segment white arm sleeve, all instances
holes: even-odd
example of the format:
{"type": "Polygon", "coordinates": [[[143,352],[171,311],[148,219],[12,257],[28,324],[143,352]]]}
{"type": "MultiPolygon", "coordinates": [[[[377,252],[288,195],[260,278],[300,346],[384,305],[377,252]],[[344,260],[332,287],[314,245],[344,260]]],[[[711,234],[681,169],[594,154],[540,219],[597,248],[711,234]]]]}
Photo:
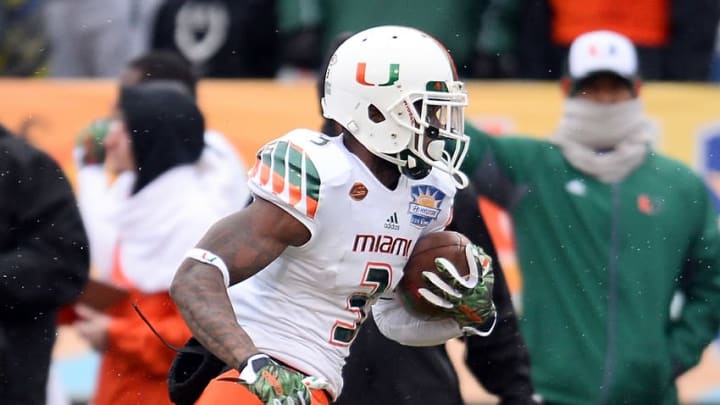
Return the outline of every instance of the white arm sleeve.
{"type": "Polygon", "coordinates": [[[430,346],[442,344],[448,340],[464,335],[456,321],[449,319],[427,321],[416,317],[407,312],[400,302],[394,299],[380,299],[372,308],[373,317],[381,333],[386,337],[408,346],[430,346]]]}

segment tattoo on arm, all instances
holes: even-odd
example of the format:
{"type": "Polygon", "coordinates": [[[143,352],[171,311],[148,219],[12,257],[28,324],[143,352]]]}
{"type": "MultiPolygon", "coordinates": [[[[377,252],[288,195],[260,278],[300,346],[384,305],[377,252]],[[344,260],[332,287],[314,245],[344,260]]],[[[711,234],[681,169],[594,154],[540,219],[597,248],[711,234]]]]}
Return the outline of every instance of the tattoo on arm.
{"type": "MultiPolygon", "coordinates": [[[[198,340],[209,350],[231,367],[236,367],[257,350],[251,339],[237,322],[221,273],[213,266],[191,259],[186,259],[177,272],[171,288],[171,294],[190,329],[198,340]]],[[[264,268],[282,253],[289,244],[301,243],[309,237],[306,228],[287,213],[276,211],[281,209],[267,202],[261,202],[250,206],[216,223],[197,245],[221,257],[228,267],[231,285],[245,280],[264,268]]]]}
{"type": "Polygon", "coordinates": [[[171,293],[183,317],[196,338],[209,350],[231,367],[236,367],[247,357],[257,351],[250,338],[235,321],[235,316],[221,276],[217,270],[210,266],[191,259],[186,259],[176,276],[171,293]]]}

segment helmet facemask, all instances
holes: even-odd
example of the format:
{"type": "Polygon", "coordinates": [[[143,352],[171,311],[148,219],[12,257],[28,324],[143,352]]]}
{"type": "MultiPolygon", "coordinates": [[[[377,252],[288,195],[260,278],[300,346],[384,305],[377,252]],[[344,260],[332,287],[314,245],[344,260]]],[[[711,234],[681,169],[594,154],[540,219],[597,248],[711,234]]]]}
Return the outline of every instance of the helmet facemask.
{"type": "Polygon", "coordinates": [[[427,87],[428,91],[408,94],[390,108],[390,117],[400,126],[412,132],[406,149],[394,155],[383,154],[383,158],[390,159],[400,167],[401,172],[411,178],[416,179],[425,177],[433,167],[446,172],[452,176],[458,188],[464,188],[468,182],[467,178],[459,169],[466,155],[470,137],[464,134],[464,109],[467,104],[467,95],[462,89],[462,82],[428,82],[427,87]]]}

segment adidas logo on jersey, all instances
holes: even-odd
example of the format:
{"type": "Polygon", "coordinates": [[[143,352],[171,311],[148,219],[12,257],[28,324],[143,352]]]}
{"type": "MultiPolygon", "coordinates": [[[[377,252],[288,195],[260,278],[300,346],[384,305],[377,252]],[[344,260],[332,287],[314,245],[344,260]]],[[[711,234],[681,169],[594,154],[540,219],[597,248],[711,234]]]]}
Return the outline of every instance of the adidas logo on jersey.
{"type": "Polygon", "coordinates": [[[398,221],[397,214],[395,211],[391,216],[386,219],[384,226],[384,228],[392,230],[399,230],[399,226],[398,221]]]}

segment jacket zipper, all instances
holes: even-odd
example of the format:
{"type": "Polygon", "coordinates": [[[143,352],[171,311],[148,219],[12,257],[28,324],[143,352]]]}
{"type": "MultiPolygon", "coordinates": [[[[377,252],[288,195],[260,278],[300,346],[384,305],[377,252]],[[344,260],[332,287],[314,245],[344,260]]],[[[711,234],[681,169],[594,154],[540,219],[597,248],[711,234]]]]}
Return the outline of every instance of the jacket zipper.
{"type": "Polygon", "coordinates": [[[600,387],[601,394],[598,403],[599,405],[603,405],[607,404],[614,373],[616,358],[616,327],[617,305],[617,264],[618,242],[620,207],[620,183],[614,183],[611,187],[611,223],[608,266],[608,290],[606,337],[606,347],[605,364],[602,383],[600,387]]]}

